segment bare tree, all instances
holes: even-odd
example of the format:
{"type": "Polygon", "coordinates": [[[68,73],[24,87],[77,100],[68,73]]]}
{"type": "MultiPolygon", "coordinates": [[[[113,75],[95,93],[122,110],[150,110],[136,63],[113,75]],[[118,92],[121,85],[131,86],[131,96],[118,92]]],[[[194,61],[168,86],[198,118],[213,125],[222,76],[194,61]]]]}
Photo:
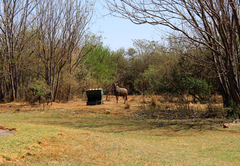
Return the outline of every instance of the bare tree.
{"type": "MultiPolygon", "coordinates": [[[[38,39],[36,43],[36,53],[43,65],[44,74],[39,74],[44,78],[52,93],[53,100],[55,100],[59,86],[60,78],[63,67],[69,64],[69,74],[71,74],[74,67],[78,66],[82,57],[85,55],[82,51],[82,49],[87,42],[86,33],[88,29],[92,16],[93,12],[90,2],[84,1],[74,1],[64,0],[54,1],[42,0],[38,6],[36,11],[37,15],[39,15],[36,26],[37,28],[37,37],[38,39]]],[[[68,90],[71,91],[71,86],[68,90]]]]}
{"type": "Polygon", "coordinates": [[[209,61],[207,62],[213,64],[217,78],[218,78],[223,98],[224,105],[228,106],[231,99],[238,105],[240,105],[240,98],[239,91],[240,93],[239,80],[240,82],[239,71],[240,67],[239,62],[239,41],[240,23],[239,19],[240,9],[240,1],[234,0],[118,0],[106,0],[106,5],[110,12],[115,16],[131,20],[134,24],[140,24],[163,25],[179,32],[192,41],[197,43],[200,47],[204,46],[212,52],[208,56],[209,61]]]}
{"type": "Polygon", "coordinates": [[[35,18],[32,14],[37,4],[37,0],[33,1],[34,0],[1,0],[0,3],[0,52],[1,60],[0,58],[1,66],[1,74],[0,72],[1,78],[0,84],[1,86],[1,91],[4,91],[1,96],[4,97],[8,96],[10,101],[16,100],[18,95],[18,89],[20,84],[20,80],[22,73],[22,65],[26,57],[33,53],[31,50],[25,50],[32,35],[28,33],[30,27],[35,18]]]}

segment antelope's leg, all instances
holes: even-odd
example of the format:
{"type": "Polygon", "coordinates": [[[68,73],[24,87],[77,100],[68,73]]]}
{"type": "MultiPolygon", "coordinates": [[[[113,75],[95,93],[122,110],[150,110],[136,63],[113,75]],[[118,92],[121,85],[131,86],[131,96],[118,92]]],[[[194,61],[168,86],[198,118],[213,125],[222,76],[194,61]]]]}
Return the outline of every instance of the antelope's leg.
{"type": "Polygon", "coordinates": [[[124,95],[124,105],[127,100],[127,95],[124,95]]]}

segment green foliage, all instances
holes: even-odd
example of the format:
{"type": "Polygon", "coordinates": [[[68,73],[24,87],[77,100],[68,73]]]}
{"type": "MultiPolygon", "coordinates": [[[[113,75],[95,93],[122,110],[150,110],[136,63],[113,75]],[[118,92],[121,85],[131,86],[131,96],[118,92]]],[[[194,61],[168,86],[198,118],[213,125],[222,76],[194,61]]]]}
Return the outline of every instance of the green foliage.
{"type": "MultiPolygon", "coordinates": [[[[120,49],[114,52],[107,47],[105,47],[101,44],[95,47],[92,51],[88,53],[85,59],[84,67],[81,68],[77,76],[80,81],[86,83],[80,84],[94,88],[100,86],[104,88],[109,87],[113,81],[117,80],[121,82],[123,86],[127,86],[131,93],[151,94],[168,93],[177,95],[181,94],[182,95],[186,93],[190,94],[200,101],[207,101],[211,96],[213,87],[209,80],[203,79],[206,73],[205,69],[203,75],[199,74],[200,73],[194,62],[189,59],[181,57],[182,49],[178,44],[174,45],[175,41],[170,42],[170,48],[162,45],[155,41],[141,40],[134,40],[134,48],[129,48],[125,53],[125,49],[120,49]],[[187,70],[190,74],[185,74],[187,70]]],[[[190,50],[198,56],[204,56],[196,51],[192,50],[190,50]]],[[[88,46],[92,48],[92,45],[88,46]]]]}
{"type": "Polygon", "coordinates": [[[199,78],[189,77],[180,75],[180,73],[175,70],[172,75],[173,79],[174,88],[181,93],[182,93],[186,92],[190,94],[199,100],[200,102],[203,101],[209,100],[212,95],[211,94],[212,89],[212,85],[206,82],[206,81],[199,78]]]}
{"type": "Polygon", "coordinates": [[[33,90],[34,96],[33,102],[38,99],[44,99],[46,94],[48,94],[50,90],[49,91],[49,87],[42,81],[36,80],[34,82],[29,85],[29,89],[33,90]]]}
{"type": "Polygon", "coordinates": [[[132,84],[134,88],[132,89],[138,89],[137,93],[140,92],[144,94],[148,93],[149,94],[154,94],[157,90],[159,93],[159,90],[156,85],[157,84],[161,84],[161,81],[164,75],[169,72],[172,67],[177,61],[176,55],[171,54],[167,48],[161,44],[155,41],[141,40],[134,40],[134,46],[135,46],[134,50],[132,49],[128,50],[127,55],[129,55],[129,64],[128,81],[132,84]]]}
{"type": "MultiPolygon", "coordinates": [[[[114,75],[117,64],[117,63],[118,62],[114,61],[114,57],[113,54],[108,47],[105,47],[101,44],[100,44],[90,51],[84,59],[83,58],[84,63],[83,67],[78,71],[77,78],[84,84],[88,83],[87,84],[91,86],[109,86],[115,79],[114,75]]],[[[89,45],[90,48],[93,45],[89,45]]],[[[94,88],[96,87],[92,87],[90,88],[94,88]]]]}
{"type": "Polygon", "coordinates": [[[201,78],[188,77],[184,75],[181,75],[178,70],[175,69],[171,72],[170,77],[167,78],[166,74],[159,83],[153,78],[151,81],[153,85],[157,87],[156,91],[157,90],[158,90],[162,92],[165,92],[173,94],[183,94],[187,93],[193,96],[200,101],[200,102],[209,100],[212,95],[212,90],[213,86],[209,83],[204,80],[200,79],[201,78]]]}
{"type": "Polygon", "coordinates": [[[187,86],[189,89],[189,93],[200,100],[200,101],[204,101],[209,100],[212,95],[212,90],[213,86],[205,81],[199,78],[188,77],[187,80],[187,86]]]}
{"type": "Polygon", "coordinates": [[[37,84],[31,84],[29,87],[29,88],[33,88],[35,92],[35,96],[38,97],[40,97],[44,95],[45,93],[44,89],[39,85],[37,84]]]}
{"type": "Polygon", "coordinates": [[[236,118],[235,119],[240,117],[240,110],[238,105],[237,107],[237,105],[232,99],[231,101],[230,99],[229,104],[231,108],[231,110],[230,108],[227,112],[228,116],[231,116],[232,118],[236,118]]]}

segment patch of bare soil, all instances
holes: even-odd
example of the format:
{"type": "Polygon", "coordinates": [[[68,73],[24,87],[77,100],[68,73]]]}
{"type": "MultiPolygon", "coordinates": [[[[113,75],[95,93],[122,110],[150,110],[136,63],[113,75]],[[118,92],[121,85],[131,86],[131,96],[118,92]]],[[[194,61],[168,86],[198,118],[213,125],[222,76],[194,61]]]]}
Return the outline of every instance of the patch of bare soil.
{"type": "Polygon", "coordinates": [[[15,134],[17,131],[15,130],[10,131],[8,130],[0,130],[0,137],[6,136],[10,136],[15,134]]]}

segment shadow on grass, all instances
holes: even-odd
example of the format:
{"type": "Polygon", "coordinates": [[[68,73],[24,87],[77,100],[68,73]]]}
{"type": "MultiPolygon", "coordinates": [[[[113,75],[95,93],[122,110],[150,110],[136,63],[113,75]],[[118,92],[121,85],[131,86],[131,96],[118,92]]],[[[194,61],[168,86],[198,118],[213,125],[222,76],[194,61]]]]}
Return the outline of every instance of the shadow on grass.
{"type": "Polygon", "coordinates": [[[68,128],[81,129],[94,131],[98,132],[109,133],[118,133],[140,131],[149,132],[153,130],[157,130],[166,134],[163,135],[169,135],[176,136],[180,135],[177,133],[186,132],[195,133],[203,131],[218,130],[220,127],[215,124],[219,121],[213,122],[211,121],[203,123],[200,121],[196,122],[192,122],[189,120],[180,120],[172,122],[168,125],[168,120],[158,120],[160,121],[153,120],[137,119],[125,118],[127,117],[118,118],[108,114],[109,115],[102,114],[94,115],[82,114],[74,115],[66,113],[57,114],[55,113],[47,113],[31,121],[30,123],[41,124],[53,125],[60,126],[68,128]]]}
{"type": "Polygon", "coordinates": [[[63,110],[59,111],[49,110],[48,111],[40,112],[37,111],[32,113],[22,112],[7,115],[9,120],[11,115],[14,121],[21,121],[24,123],[40,124],[49,125],[59,126],[68,128],[88,130],[98,132],[111,133],[138,132],[145,132],[152,133],[157,132],[160,134],[169,135],[169,133],[173,136],[177,136],[186,132],[191,133],[195,133],[205,131],[220,130],[224,130],[228,131],[230,129],[225,129],[221,128],[220,124],[220,120],[200,119],[195,119],[195,121],[190,119],[178,120],[171,120],[170,125],[168,120],[160,119],[159,120],[153,119],[142,119],[129,116],[120,116],[120,112],[117,115],[113,114],[105,114],[101,111],[95,111],[91,110],[87,111],[68,111],[63,110]]]}
{"type": "Polygon", "coordinates": [[[108,133],[119,133],[129,131],[148,130],[153,130],[151,129],[159,128],[159,126],[150,124],[151,123],[143,122],[145,121],[117,118],[112,117],[105,115],[107,116],[102,116],[101,118],[97,118],[83,117],[75,119],[65,119],[53,120],[46,122],[42,122],[46,124],[54,125],[71,128],[79,129],[83,129],[108,133]]]}

